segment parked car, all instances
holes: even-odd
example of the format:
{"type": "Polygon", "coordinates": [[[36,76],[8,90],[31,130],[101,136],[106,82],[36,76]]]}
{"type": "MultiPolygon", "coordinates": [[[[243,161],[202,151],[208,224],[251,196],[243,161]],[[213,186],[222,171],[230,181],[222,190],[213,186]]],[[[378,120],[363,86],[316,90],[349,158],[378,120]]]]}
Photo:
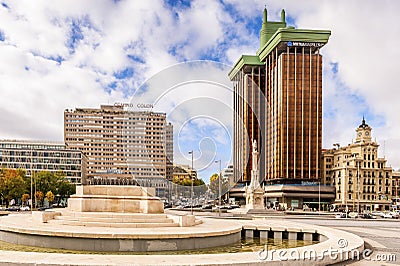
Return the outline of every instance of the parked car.
{"type": "Polygon", "coordinates": [[[18,209],[20,209],[20,211],[29,211],[30,209],[30,207],[28,206],[22,206],[18,209]]]}
{"type": "Polygon", "coordinates": [[[389,219],[393,218],[390,212],[384,212],[383,214],[383,218],[391,218],[389,219]]]}
{"type": "Polygon", "coordinates": [[[48,206],[44,207],[44,206],[37,209],[40,211],[44,211],[48,209],[49,209],[53,208],[48,206]]]}
{"type": "Polygon", "coordinates": [[[207,205],[203,205],[202,208],[204,210],[211,210],[213,206],[210,204],[205,204],[207,205]]]}
{"type": "Polygon", "coordinates": [[[398,219],[399,219],[399,213],[394,211],[392,212],[390,212],[390,215],[393,217],[391,218],[398,219]]]}
{"type": "Polygon", "coordinates": [[[20,207],[18,206],[10,206],[12,207],[6,208],[6,211],[20,211],[20,207]]]}
{"type": "Polygon", "coordinates": [[[172,203],[164,203],[164,209],[171,208],[172,208],[172,203]]]}
{"type": "Polygon", "coordinates": [[[376,216],[373,215],[369,213],[364,213],[360,215],[361,218],[366,219],[376,219],[376,216]]]}
{"type": "Polygon", "coordinates": [[[372,215],[373,215],[380,218],[384,218],[384,213],[380,211],[376,212],[373,212],[372,215]]]}
{"type": "Polygon", "coordinates": [[[350,216],[346,213],[337,213],[335,216],[335,218],[339,219],[342,218],[350,218],[350,216]]]}
{"type": "Polygon", "coordinates": [[[51,207],[54,208],[66,208],[67,206],[67,204],[52,204],[51,207]]]}

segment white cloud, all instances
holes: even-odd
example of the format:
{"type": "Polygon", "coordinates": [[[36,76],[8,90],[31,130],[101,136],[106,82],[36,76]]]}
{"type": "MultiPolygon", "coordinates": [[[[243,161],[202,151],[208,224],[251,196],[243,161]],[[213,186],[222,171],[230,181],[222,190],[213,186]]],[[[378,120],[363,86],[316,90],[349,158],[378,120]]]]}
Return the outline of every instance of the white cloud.
{"type": "MultiPolygon", "coordinates": [[[[62,118],[64,109],[85,106],[95,107],[102,103],[127,100],[127,92],[132,92],[147,79],[167,67],[180,61],[211,57],[220,59],[228,63],[234,63],[241,54],[255,54],[258,44],[258,31],[249,22],[256,14],[260,19],[265,1],[254,0],[248,1],[233,0],[227,1],[192,1],[187,8],[171,8],[162,0],[146,1],[56,1],[4,1],[8,8],[0,5],[0,31],[6,40],[0,42],[0,123],[7,125],[0,128],[0,138],[25,138],[62,140],[63,125],[62,118]],[[82,35],[73,48],[69,47],[73,22],[78,24],[82,35]],[[133,76],[118,80],[113,74],[128,68],[133,68],[133,76]],[[53,60],[58,57],[65,58],[61,64],[53,60]],[[115,84],[113,90],[108,84],[115,84]]],[[[378,1],[368,0],[348,1],[310,0],[301,2],[293,0],[268,0],[268,16],[270,20],[278,20],[281,8],[285,8],[287,16],[300,28],[332,29],[331,41],[322,49],[325,64],[324,89],[324,146],[328,147],[337,142],[348,144],[354,136],[354,129],[359,125],[363,112],[381,145],[385,139],[385,152],[389,163],[396,167],[400,167],[400,124],[397,117],[400,112],[400,106],[397,102],[400,95],[397,84],[400,56],[397,46],[400,36],[397,15],[400,5],[396,0],[378,1]],[[329,69],[332,63],[338,64],[338,73],[333,75],[329,69]]],[[[194,90],[179,95],[175,100],[185,100],[194,90]]],[[[223,93],[217,97],[225,97],[223,93]]]]}

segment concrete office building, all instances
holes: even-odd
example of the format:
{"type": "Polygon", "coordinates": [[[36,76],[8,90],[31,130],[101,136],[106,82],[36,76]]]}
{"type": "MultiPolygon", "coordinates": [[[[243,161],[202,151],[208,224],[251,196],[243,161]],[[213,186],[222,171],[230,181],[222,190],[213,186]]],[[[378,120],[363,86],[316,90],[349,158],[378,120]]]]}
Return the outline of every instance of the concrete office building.
{"type": "Polygon", "coordinates": [[[222,176],[224,181],[225,179],[228,184],[228,187],[231,188],[235,186],[234,174],[233,165],[228,165],[228,167],[223,169],[222,172],[222,176]]]}
{"type": "Polygon", "coordinates": [[[70,182],[80,184],[82,179],[86,174],[86,158],[81,151],[71,149],[63,143],[54,142],[38,141],[8,140],[0,140],[0,167],[12,169],[21,169],[26,170],[27,176],[31,176],[33,172],[47,171],[52,172],[62,172],[70,182]]]}
{"type": "Polygon", "coordinates": [[[171,123],[168,123],[166,126],[166,178],[170,181],[172,181],[173,175],[173,131],[173,127],[171,123]]]}
{"type": "Polygon", "coordinates": [[[281,21],[277,22],[268,21],[266,8],[264,10],[262,26],[260,33],[260,47],[255,55],[242,55],[228,74],[234,85],[234,149],[233,160],[235,181],[250,183],[252,158],[250,141],[256,140],[260,157],[258,161],[261,181],[266,184],[266,197],[274,204],[278,203],[286,207],[291,207],[301,208],[304,202],[311,202],[318,203],[318,197],[329,202],[334,195],[332,189],[318,186],[320,179],[320,163],[322,139],[322,56],[319,50],[328,42],[331,32],[327,30],[319,30],[297,29],[287,26],[284,9],[281,13],[281,21]],[[308,186],[289,186],[292,184],[308,186]],[[272,187],[267,185],[281,185],[272,187]]]}
{"type": "Polygon", "coordinates": [[[378,156],[378,152],[379,144],[372,139],[371,133],[372,129],[363,119],[361,124],[356,130],[356,138],[352,143],[342,147],[336,144],[337,148],[326,150],[323,151],[323,179],[325,183],[336,187],[336,196],[335,203],[338,208],[342,209],[362,211],[371,210],[389,210],[392,198],[395,191],[392,180],[392,175],[393,169],[386,165],[387,159],[378,156]]]}
{"type": "Polygon", "coordinates": [[[173,143],[173,126],[166,123],[166,114],[147,111],[130,111],[124,109],[124,105],[118,104],[114,105],[102,105],[99,109],[91,108],[77,108],[73,110],[64,110],[64,139],[68,146],[82,151],[88,157],[88,179],[93,181],[97,179],[104,180],[134,180],[140,184],[163,189],[167,186],[166,180],[172,180],[173,143]]]}

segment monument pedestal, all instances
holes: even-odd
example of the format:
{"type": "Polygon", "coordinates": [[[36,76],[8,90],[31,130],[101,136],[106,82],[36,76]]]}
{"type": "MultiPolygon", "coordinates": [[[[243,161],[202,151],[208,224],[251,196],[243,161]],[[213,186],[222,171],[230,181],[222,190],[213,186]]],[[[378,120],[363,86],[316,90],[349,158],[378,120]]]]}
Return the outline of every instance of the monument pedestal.
{"type": "Polygon", "coordinates": [[[263,189],[259,187],[259,188],[254,189],[248,188],[246,191],[246,208],[247,210],[252,209],[264,209],[264,202],[263,204],[264,193],[263,189]]]}
{"type": "Polygon", "coordinates": [[[245,194],[246,202],[246,207],[247,213],[262,213],[266,211],[264,207],[264,192],[262,188],[260,187],[254,188],[248,187],[246,190],[245,194]]]}
{"type": "Polygon", "coordinates": [[[164,213],[164,208],[163,204],[158,197],[151,196],[155,194],[154,188],[143,188],[139,186],[124,186],[90,185],[76,186],[76,194],[72,195],[68,200],[68,210],[74,212],[105,212],[128,213],[134,213],[155,214],[164,213]]]}

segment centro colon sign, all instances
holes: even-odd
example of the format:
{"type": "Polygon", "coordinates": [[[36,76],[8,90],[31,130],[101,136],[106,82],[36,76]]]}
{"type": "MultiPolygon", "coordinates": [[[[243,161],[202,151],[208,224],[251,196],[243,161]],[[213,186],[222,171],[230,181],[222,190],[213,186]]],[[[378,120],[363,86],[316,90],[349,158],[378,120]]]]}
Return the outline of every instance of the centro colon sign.
{"type": "Polygon", "coordinates": [[[150,109],[154,107],[154,105],[153,104],[139,103],[135,105],[136,104],[130,103],[114,103],[114,106],[119,107],[121,107],[132,108],[136,106],[137,108],[144,109],[150,109]]]}
{"type": "Polygon", "coordinates": [[[293,41],[289,41],[288,43],[287,41],[287,46],[292,47],[320,47],[324,46],[324,43],[314,42],[301,42],[293,41]]]}

